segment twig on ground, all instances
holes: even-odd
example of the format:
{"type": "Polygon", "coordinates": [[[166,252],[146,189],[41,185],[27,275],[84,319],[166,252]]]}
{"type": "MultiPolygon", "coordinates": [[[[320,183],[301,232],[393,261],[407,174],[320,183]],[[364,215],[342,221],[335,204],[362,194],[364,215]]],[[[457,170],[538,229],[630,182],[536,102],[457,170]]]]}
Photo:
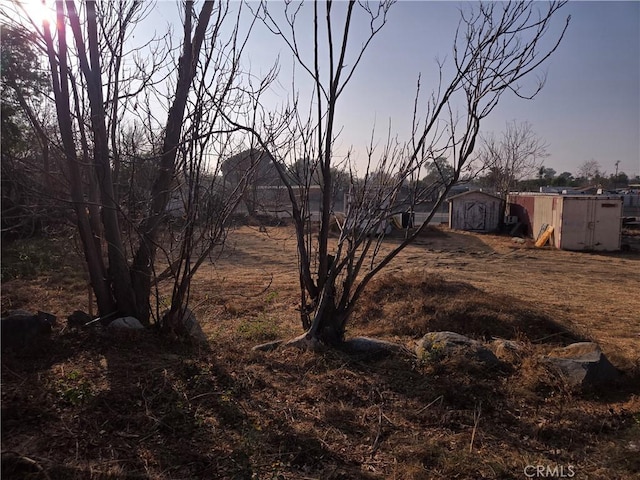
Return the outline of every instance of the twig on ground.
{"type": "Polygon", "coordinates": [[[474,424],[469,449],[470,454],[473,450],[473,444],[475,439],[476,433],[480,418],[481,414],[481,406],[482,402],[480,401],[478,405],[474,411],[474,424]]]}
{"type": "Polygon", "coordinates": [[[439,396],[431,402],[417,411],[416,414],[419,414],[433,405],[437,402],[443,400],[443,395],[441,395],[439,396]]]}
{"type": "Polygon", "coordinates": [[[373,458],[380,445],[380,439],[382,432],[382,419],[383,417],[382,406],[379,406],[378,423],[378,427],[376,437],[372,446],[370,454],[370,458],[373,458]]]}

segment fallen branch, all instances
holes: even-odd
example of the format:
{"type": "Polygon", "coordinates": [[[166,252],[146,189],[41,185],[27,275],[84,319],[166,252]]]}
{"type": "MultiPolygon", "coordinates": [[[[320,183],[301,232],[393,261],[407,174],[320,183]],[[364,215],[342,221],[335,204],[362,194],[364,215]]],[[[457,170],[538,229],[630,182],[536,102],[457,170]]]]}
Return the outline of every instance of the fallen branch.
{"type": "Polygon", "coordinates": [[[479,404],[474,411],[474,425],[473,429],[469,448],[469,452],[471,453],[473,449],[473,444],[475,439],[476,433],[480,418],[481,414],[481,400],[479,404]]]}

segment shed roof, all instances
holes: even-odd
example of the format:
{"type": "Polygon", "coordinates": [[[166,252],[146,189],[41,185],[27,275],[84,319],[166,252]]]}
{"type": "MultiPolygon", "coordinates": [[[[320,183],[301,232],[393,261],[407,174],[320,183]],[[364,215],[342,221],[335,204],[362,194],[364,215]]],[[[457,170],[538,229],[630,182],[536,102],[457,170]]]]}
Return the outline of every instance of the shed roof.
{"type": "Polygon", "coordinates": [[[573,192],[569,193],[548,193],[526,192],[511,192],[508,197],[556,197],[580,199],[591,200],[595,199],[610,200],[622,199],[623,194],[596,194],[592,195],[588,194],[582,194],[573,192]]]}
{"type": "Polygon", "coordinates": [[[448,198],[447,201],[450,202],[455,199],[457,199],[464,196],[472,194],[480,194],[495,200],[503,201],[504,200],[500,197],[478,190],[470,190],[472,191],[468,191],[458,194],[457,194],[448,198]]]}

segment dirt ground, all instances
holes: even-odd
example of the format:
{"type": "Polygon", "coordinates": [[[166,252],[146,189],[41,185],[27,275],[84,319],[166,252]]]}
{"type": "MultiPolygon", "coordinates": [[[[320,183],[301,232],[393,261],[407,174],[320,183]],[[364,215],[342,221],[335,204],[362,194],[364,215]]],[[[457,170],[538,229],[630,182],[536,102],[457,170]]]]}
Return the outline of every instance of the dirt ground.
{"type": "MultiPolygon", "coordinates": [[[[336,479],[527,478],[528,466],[551,468],[552,473],[587,479],[640,478],[640,255],[636,252],[598,254],[561,251],[514,243],[510,237],[453,232],[445,228],[433,229],[403,251],[368,289],[347,334],[373,336],[410,346],[428,331],[451,330],[488,342],[493,337],[520,340],[525,350],[492,370],[459,357],[426,364],[407,354],[383,358],[355,357],[339,352],[312,353],[286,349],[268,353],[250,351],[256,343],[302,334],[297,309],[299,295],[294,235],[290,227],[240,228],[231,234],[226,247],[215,263],[202,268],[192,286],[191,306],[209,339],[209,350],[163,340],[152,331],[126,338],[108,336],[99,330],[79,331],[64,327],[64,318],[75,309],[87,310],[87,288],[79,261],[63,239],[3,251],[2,309],[46,310],[62,319],[50,341],[26,351],[2,353],[2,478],[124,478],[336,479]],[[543,366],[538,357],[556,346],[582,340],[596,341],[613,364],[623,372],[622,381],[605,389],[573,391],[543,366]],[[25,269],[25,256],[32,265],[37,259],[39,269],[25,269]]],[[[390,237],[383,248],[390,248],[400,240],[390,237]]]]}

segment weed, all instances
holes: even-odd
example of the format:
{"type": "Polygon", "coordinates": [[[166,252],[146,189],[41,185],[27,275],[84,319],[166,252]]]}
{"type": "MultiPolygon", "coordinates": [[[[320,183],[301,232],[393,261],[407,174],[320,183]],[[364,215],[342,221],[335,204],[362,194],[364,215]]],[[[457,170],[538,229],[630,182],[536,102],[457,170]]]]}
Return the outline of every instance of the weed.
{"type": "Polygon", "coordinates": [[[3,249],[2,258],[2,264],[0,270],[0,276],[2,281],[18,278],[33,278],[44,273],[48,273],[61,267],[61,254],[52,247],[51,242],[44,239],[31,239],[27,240],[20,240],[13,242],[3,249]]]}
{"type": "Polygon", "coordinates": [[[272,303],[277,299],[279,295],[278,291],[272,291],[268,293],[265,298],[265,302],[268,304],[272,303]]]}
{"type": "Polygon", "coordinates": [[[428,348],[420,348],[418,355],[418,361],[423,364],[438,363],[446,357],[446,348],[445,343],[441,341],[431,343],[428,348]]]}
{"type": "Polygon", "coordinates": [[[237,332],[241,337],[254,341],[265,341],[274,340],[280,337],[281,334],[276,322],[270,318],[265,314],[261,314],[256,318],[250,318],[243,321],[238,327],[237,332]]]}
{"type": "Polygon", "coordinates": [[[60,399],[65,403],[76,406],[91,398],[93,396],[90,383],[84,379],[79,371],[73,370],[64,376],[63,378],[56,381],[56,391],[60,399]]]}

